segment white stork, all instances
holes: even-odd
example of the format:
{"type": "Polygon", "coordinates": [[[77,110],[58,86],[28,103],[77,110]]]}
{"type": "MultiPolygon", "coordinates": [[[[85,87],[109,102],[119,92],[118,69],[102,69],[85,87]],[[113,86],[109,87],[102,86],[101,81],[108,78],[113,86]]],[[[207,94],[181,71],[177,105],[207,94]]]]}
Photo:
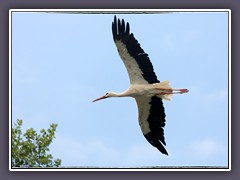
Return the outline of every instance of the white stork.
{"type": "Polygon", "coordinates": [[[169,100],[173,94],[178,94],[187,93],[189,89],[175,89],[171,88],[169,81],[160,82],[157,78],[154,72],[153,67],[148,56],[140,46],[140,45],[132,33],[130,35],[130,27],[128,22],[125,26],[124,20],[120,21],[120,19],[117,20],[115,15],[112,27],[113,39],[117,47],[118,52],[128,72],[130,80],[130,87],[125,91],[121,93],[108,92],[103,96],[94,100],[93,102],[107,98],[112,97],[131,97],[135,98],[138,107],[139,115],[139,124],[143,133],[143,134],[150,144],[157,148],[162,154],[168,155],[168,154],[165,148],[166,144],[164,136],[165,116],[164,108],[163,104],[162,99],[169,100]]]}

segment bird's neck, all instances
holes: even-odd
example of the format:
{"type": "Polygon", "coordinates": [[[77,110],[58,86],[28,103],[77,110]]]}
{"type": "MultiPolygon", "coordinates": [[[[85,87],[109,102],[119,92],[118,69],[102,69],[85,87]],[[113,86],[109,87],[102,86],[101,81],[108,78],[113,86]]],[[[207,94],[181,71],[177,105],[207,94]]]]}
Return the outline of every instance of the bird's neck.
{"type": "Polygon", "coordinates": [[[121,93],[111,92],[111,97],[125,97],[129,96],[129,95],[128,91],[125,91],[121,93]]]}

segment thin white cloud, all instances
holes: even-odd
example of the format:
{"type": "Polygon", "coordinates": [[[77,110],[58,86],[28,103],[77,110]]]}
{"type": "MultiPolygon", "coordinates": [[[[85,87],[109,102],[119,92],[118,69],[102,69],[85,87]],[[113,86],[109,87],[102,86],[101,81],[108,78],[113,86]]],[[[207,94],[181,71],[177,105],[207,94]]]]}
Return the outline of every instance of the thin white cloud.
{"type": "Polygon", "coordinates": [[[197,157],[198,158],[207,158],[212,156],[216,156],[217,154],[222,153],[223,148],[224,149],[220,143],[215,140],[211,138],[206,138],[192,144],[190,148],[191,148],[193,156],[197,157]]]}
{"type": "Polygon", "coordinates": [[[56,157],[57,157],[63,160],[62,165],[65,166],[97,166],[101,164],[101,162],[108,161],[112,157],[116,156],[116,152],[113,148],[106,146],[106,144],[98,140],[85,142],[82,142],[78,140],[63,136],[58,134],[56,139],[52,145],[52,151],[56,157]]]}
{"type": "Polygon", "coordinates": [[[185,44],[188,44],[193,42],[197,40],[198,36],[198,33],[193,31],[188,31],[184,33],[181,34],[183,35],[176,37],[175,35],[175,37],[171,34],[166,34],[164,35],[162,40],[161,40],[164,44],[165,47],[170,48],[174,48],[174,46],[180,46],[184,47],[185,44]]]}
{"type": "MultiPolygon", "coordinates": [[[[50,147],[53,157],[62,159],[62,166],[67,167],[112,167],[110,168],[119,167],[135,167],[158,166],[178,166],[185,165],[189,166],[197,164],[207,165],[211,160],[219,159],[218,160],[224,163],[227,156],[227,148],[220,142],[213,138],[205,138],[198,141],[193,142],[188,145],[184,151],[182,150],[173,152],[169,147],[169,156],[165,156],[160,153],[154,148],[150,146],[146,143],[135,143],[129,146],[123,148],[119,148],[106,141],[102,139],[96,139],[83,142],[78,140],[79,139],[74,139],[57,134],[55,139],[51,147],[50,147]]],[[[217,163],[213,165],[218,165],[217,163]]]]}
{"type": "Polygon", "coordinates": [[[225,90],[217,90],[219,91],[214,91],[209,93],[205,95],[206,100],[215,101],[221,101],[227,98],[228,96],[228,92],[225,90]]]}
{"type": "Polygon", "coordinates": [[[192,31],[188,31],[184,33],[186,34],[183,35],[184,39],[185,44],[186,43],[190,43],[196,41],[199,36],[197,32],[192,31]]]}
{"type": "Polygon", "coordinates": [[[144,144],[134,144],[129,147],[119,149],[104,141],[100,139],[86,142],[80,142],[76,139],[74,140],[60,135],[56,135],[57,138],[54,141],[51,148],[54,158],[58,158],[62,159],[62,166],[86,166],[109,167],[135,167],[151,165],[149,162],[153,161],[160,157],[163,158],[166,156],[162,155],[162,156],[153,148],[144,144]]]}
{"type": "Polygon", "coordinates": [[[163,37],[163,42],[165,46],[165,47],[169,48],[173,48],[174,46],[174,40],[172,36],[173,35],[167,34],[163,37]]]}
{"type": "Polygon", "coordinates": [[[213,102],[218,102],[222,101],[227,100],[228,96],[228,90],[226,89],[218,89],[218,90],[216,89],[209,92],[210,91],[206,92],[205,90],[201,90],[201,88],[196,86],[194,86],[189,88],[190,90],[190,95],[191,95],[197,98],[198,99],[200,99],[204,101],[213,102]]]}

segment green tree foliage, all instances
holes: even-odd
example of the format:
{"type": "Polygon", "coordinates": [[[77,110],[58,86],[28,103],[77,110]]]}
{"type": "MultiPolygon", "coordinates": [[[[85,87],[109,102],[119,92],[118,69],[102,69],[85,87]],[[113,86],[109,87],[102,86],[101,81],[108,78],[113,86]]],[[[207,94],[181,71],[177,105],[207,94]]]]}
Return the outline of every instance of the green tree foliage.
{"type": "Polygon", "coordinates": [[[61,160],[59,159],[54,160],[51,154],[46,154],[49,150],[49,146],[52,142],[53,138],[55,138],[55,133],[57,126],[57,124],[51,124],[49,129],[45,130],[46,129],[42,129],[39,134],[32,128],[28,129],[23,135],[21,128],[23,121],[19,119],[18,119],[16,124],[15,122],[12,128],[12,140],[11,147],[12,159],[11,163],[12,167],[20,167],[24,168],[33,167],[59,167],[61,164],[61,160]]]}

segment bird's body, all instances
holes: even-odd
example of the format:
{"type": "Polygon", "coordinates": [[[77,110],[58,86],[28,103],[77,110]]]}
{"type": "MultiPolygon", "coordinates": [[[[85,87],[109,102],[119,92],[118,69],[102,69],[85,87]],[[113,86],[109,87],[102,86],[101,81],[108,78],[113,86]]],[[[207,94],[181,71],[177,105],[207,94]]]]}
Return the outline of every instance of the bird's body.
{"type": "Polygon", "coordinates": [[[172,89],[169,81],[163,81],[165,82],[161,82],[152,84],[133,84],[125,91],[121,93],[117,93],[111,92],[108,93],[108,96],[115,97],[131,97],[135,98],[148,97],[156,96],[163,99],[168,100],[170,100],[172,95],[178,93],[183,93],[184,90],[182,90],[172,89]]]}
{"type": "Polygon", "coordinates": [[[130,35],[130,30],[129,23],[125,24],[124,20],[121,21],[114,16],[114,21],[112,25],[113,39],[116,45],[119,54],[127,70],[130,80],[130,84],[129,88],[125,91],[121,93],[117,93],[111,92],[107,93],[103,96],[93,101],[94,102],[103,99],[111,97],[131,97],[135,98],[138,107],[139,115],[139,124],[143,133],[143,134],[150,144],[151,144],[164,154],[168,154],[166,150],[163,145],[166,145],[164,135],[165,118],[165,114],[162,99],[169,100],[173,94],[181,94],[189,91],[186,89],[174,89],[170,86],[170,82],[166,81],[160,82],[157,78],[154,72],[153,67],[148,56],[140,46],[140,45],[132,33],[130,35]]]}

